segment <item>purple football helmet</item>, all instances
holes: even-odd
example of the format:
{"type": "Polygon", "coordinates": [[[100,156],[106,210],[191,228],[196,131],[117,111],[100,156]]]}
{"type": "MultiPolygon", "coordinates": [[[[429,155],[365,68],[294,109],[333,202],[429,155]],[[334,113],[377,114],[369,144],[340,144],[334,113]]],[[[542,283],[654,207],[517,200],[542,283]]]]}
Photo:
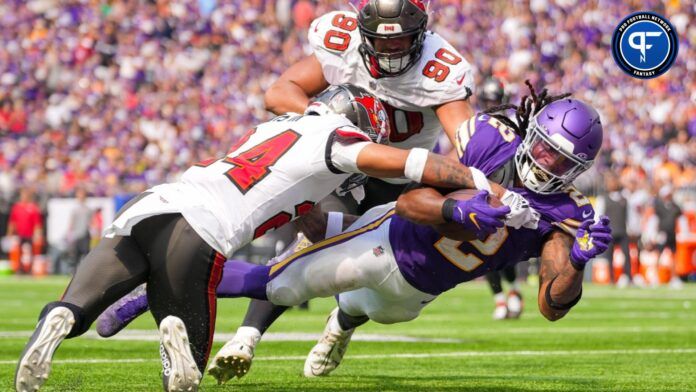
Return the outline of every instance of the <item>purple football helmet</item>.
{"type": "Polygon", "coordinates": [[[596,110],[587,104],[577,99],[566,98],[549,104],[530,120],[525,139],[516,152],[515,161],[518,175],[527,189],[542,194],[550,194],[564,191],[579,175],[591,167],[601,147],[603,136],[603,130],[599,115],[596,110]]]}

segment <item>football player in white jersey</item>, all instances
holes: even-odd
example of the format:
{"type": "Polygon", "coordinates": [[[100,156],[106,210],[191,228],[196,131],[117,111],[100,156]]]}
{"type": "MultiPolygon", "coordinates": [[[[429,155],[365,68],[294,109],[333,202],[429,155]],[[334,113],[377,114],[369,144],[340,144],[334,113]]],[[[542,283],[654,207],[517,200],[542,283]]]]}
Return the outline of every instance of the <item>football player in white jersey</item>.
{"type": "MultiPolygon", "coordinates": [[[[313,54],[293,65],[281,75],[265,94],[266,109],[278,114],[289,112],[302,112],[311,98],[331,85],[350,83],[365,89],[379,98],[385,105],[391,127],[390,145],[399,148],[421,147],[432,151],[442,128],[452,141],[456,128],[470,118],[473,112],[468,101],[473,89],[473,71],[471,66],[456,49],[438,34],[427,30],[428,15],[424,4],[419,0],[362,0],[358,6],[357,12],[343,11],[330,12],[316,19],[310,26],[308,38],[313,54]]],[[[407,181],[403,179],[389,179],[387,183],[378,180],[367,182],[366,196],[356,211],[360,214],[373,206],[396,200],[407,181]]]]}
{"type": "MultiPolygon", "coordinates": [[[[361,89],[353,86],[336,86],[321,94],[306,113],[313,114],[316,107],[328,106],[334,114],[316,115],[287,114],[260,125],[250,131],[223,158],[206,160],[188,169],[179,182],[155,186],[128,204],[106,230],[106,235],[81,263],[60,301],[49,303],[43,308],[36,328],[20,357],[15,375],[16,391],[36,391],[44,384],[50,371],[52,356],[63,339],[82,335],[106,307],[139,285],[146,282],[149,304],[160,331],[164,390],[196,390],[208,357],[214,331],[216,303],[215,291],[221,277],[223,263],[240,246],[310,210],[313,204],[325,197],[353,173],[387,177],[403,176],[434,185],[456,188],[476,186],[471,171],[453,160],[432,154],[423,149],[403,150],[381,145],[389,134],[386,112],[378,99],[361,89]]],[[[501,186],[494,193],[506,192],[501,186]]]]}
{"type": "MultiPolygon", "coordinates": [[[[419,147],[432,150],[443,128],[452,143],[456,129],[474,114],[467,99],[473,94],[473,68],[457,50],[438,34],[427,30],[428,15],[425,4],[419,0],[362,0],[357,7],[357,12],[341,11],[330,12],[316,19],[310,26],[308,40],[314,53],[288,68],[268,90],[265,95],[265,108],[277,114],[303,111],[312,97],[333,84],[350,83],[362,87],[376,96],[385,104],[391,128],[390,145],[399,148],[419,147]]],[[[234,356],[241,359],[236,375],[243,376],[251,364],[254,348],[265,331],[287,308],[266,301],[252,300],[244,320],[230,346],[238,348],[234,356]]],[[[404,179],[369,180],[364,186],[364,198],[356,208],[347,197],[340,201],[350,206],[342,211],[360,215],[373,207],[395,201],[409,181],[404,179]]],[[[336,201],[329,204],[335,210],[336,201]]]]}

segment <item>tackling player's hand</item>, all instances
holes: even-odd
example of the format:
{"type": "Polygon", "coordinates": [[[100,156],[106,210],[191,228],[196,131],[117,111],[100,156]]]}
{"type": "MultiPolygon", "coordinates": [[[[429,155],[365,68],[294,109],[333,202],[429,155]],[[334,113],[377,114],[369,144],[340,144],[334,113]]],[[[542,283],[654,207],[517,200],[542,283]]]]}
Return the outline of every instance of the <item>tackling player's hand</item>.
{"type": "Polygon", "coordinates": [[[540,218],[540,214],[535,209],[531,207],[529,203],[521,194],[508,190],[507,190],[501,199],[502,203],[510,208],[511,212],[506,215],[505,224],[516,229],[523,227],[531,229],[536,229],[540,218]]]}
{"type": "Polygon", "coordinates": [[[601,216],[599,222],[595,223],[593,219],[583,221],[576,233],[575,240],[570,252],[570,263],[578,270],[582,270],[588,261],[607,250],[612,240],[610,221],[607,216],[601,216]]]}
{"type": "Polygon", "coordinates": [[[488,204],[488,192],[484,190],[479,192],[472,198],[468,200],[459,200],[449,199],[455,202],[451,204],[452,211],[449,220],[461,224],[466,230],[476,234],[479,239],[483,240],[489,235],[495,233],[497,229],[504,226],[503,220],[510,211],[508,206],[493,207],[488,204]]]}
{"type": "Polygon", "coordinates": [[[314,114],[323,115],[332,114],[336,114],[329,106],[322,102],[313,102],[305,109],[304,113],[305,115],[314,114]]]}

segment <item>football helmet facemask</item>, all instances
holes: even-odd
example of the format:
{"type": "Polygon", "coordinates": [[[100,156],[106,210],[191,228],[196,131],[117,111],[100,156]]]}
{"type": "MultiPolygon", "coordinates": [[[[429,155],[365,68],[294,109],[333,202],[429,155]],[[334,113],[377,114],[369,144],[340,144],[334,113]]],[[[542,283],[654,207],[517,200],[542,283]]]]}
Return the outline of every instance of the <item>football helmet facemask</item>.
{"type": "Polygon", "coordinates": [[[362,0],[358,6],[358,23],[362,41],[359,50],[365,65],[373,78],[397,76],[403,74],[417,62],[421,56],[428,19],[425,5],[419,0],[362,0]]]}

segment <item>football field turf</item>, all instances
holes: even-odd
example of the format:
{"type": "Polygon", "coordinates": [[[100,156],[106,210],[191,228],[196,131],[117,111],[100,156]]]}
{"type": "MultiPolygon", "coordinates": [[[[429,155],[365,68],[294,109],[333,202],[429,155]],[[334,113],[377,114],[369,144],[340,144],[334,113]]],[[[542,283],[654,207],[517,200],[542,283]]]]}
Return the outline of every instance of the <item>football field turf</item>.
{"type": "MultiPolygon", "coordinates": [[[[247,377],[217,387],[213,378],[205,375],[201,390],[220,391],[349,391],[366,390],[389,391],[441,390],[458,391],[679,391],[696,390],[696,286],[688,285],[684,290],[672,291],[665,288],[617,290],[599,286],[586,286],[582,302],[564,319],[551,324],[537,312],[535,287],[524,286],[526,311],[521,320],[491,321],[492,303],[488,287],[476,281],[448,292],[427,307],[417,321],[387,326],[370,322],[359,329],[340,367],[329,378],[305,379],[301,375],[304,358],[323,329],[325,317],[334,305],[332,299],[312,300],[310,312],[291,310],[274,325],[267,339],[259,345],[254,363],[247,377]]],[[[161,391],[160,365],[153,319],[147,313],[114,340],[97,339],[91,330],[88,336],[65,341],[54,358],[53,371],[43,391],[161,391]]],[[[61,294],[68,282],[64,277],[39,280],[0,277],[0,391],[12,390],[15,364],[43,305],[61,294]]],[[[224,335],[234,331],[241,321],[248,300],[223,300],[218,301],[217,337],[213,354],[221,347],[224,335]]]]}

